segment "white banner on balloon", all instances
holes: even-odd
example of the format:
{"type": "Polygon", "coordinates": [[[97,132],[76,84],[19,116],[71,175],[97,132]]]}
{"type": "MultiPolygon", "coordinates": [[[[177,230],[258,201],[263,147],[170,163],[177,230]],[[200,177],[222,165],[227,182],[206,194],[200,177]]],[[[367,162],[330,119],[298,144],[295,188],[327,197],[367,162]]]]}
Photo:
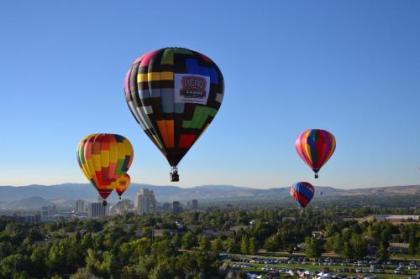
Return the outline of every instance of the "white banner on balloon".
{"type": "Polygon", "coordinates": [[[201,75],[191,74],[175,74],[174,86],[175,92],[175,100],[174,98],[175,103],[194,103],[206,105],[207,103],[208,97],[210,90],[210,77],[201,75]]]}

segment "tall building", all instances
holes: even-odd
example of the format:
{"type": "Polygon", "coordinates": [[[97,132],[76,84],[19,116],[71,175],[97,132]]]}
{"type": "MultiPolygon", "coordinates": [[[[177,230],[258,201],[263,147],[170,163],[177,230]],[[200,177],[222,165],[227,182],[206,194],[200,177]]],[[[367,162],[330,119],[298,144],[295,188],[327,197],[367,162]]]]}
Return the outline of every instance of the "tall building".
{"type": "Polygon", "coordinates": [[[198,200],[194,199],[192,200],[187,202],[187,209],[192,210],[197,210],[198,208],[198,200]]]}
{"type": "Polygon", "coordinates": [[[50,205],[46,206],[43,206],[41,209],[41,221],[43,221],[43,222],[51,220],[56,213],[57,213],[55,205],[50,205]]]}
{"type": "Polygon", "coordinates": [[[91,203],[88,208],[88,217],[91,218],[97,218],[106,216],[108,213],[108,204],[107,206],[103,206],[102,202],[94,202],[96,203],[91,203]]]}
{"type": "Polygon", "coordinates": [[[136,205],[136,210],[138,214],[142,215],[151,213],[155,212],[156,208],[156,201],[153,190],[143,189],[141,189],[137,194],[136,201],[135,199],[136,205]]]}
{"type": "Polygon", "coordinates": [[[81,213],[86,212],[85,203],[85,201],[83,200],[77,200],[76,203],[75,210],[77,213],[81,213]]]}
{"type": "Polygon", "coordinates": [[[171,210],[171,204],[167,202],[166,202],[164,203],[163,203],[162,207],[162,211],[165,212],[170,212],[171,210]]]}
{"type": "Polygon", "coordinates": [[[191,209],[193,210],[197,210],[198,208],[198,200],[194,199],[191,201],[191,209]]]}
{"type": "Polygon", "coordinates": [[[182,211],[182,207],[180,202],[178,201],[173,201],[173,213],[178,213],[182,211]]]}

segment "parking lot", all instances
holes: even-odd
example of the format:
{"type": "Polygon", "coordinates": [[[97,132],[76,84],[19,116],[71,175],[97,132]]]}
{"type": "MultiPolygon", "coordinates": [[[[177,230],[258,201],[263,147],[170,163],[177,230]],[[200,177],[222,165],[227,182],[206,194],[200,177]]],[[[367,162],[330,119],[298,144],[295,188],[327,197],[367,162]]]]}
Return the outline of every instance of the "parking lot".
{"type": "Polygon", "coordinates": [[[229,262],[231,268],[244,270],[261,277],[258,278],[278,278],[281,273],[285,276],[307,278],[420,278],[420,262],[412,260],[406,261],[394,261],[396,260],[382,262],[378,260],[371,259],[359,260],[345,260],[338,258],[334,258],[326,257],[313,260],[305,257],[277,257],[249,256],[234,254],[224,254],[224,260],[229,262]]]}

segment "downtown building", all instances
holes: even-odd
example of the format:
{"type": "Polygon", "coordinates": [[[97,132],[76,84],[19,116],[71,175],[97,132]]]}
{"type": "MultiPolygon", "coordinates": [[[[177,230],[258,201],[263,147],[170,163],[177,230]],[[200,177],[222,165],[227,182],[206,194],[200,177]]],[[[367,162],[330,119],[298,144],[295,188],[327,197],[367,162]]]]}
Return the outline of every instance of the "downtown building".
{"type": "Polygon", "coordinates": [[[83,213],[86,212],[86,205],[84,200],[77,200],[75,206],[75,212],[79,213],[83,213]]]}
{"type": "Polygon", "coordinates": [[[104,217],[108,215],[109,206],[108,205],[104,206],[102,202],[94,202],[96,203],[91,203],[88,207],[88,218],[99,218],[104,217]]]}
{"type": "Polygon", "coordinates": [[[172,206],[173,213],[178,213],[182,212],[183,209],[181,203],[178,201],[173,201],[172,206]]]}
{"type": "Polygon", "coordinates": [[[41,209],[41,214],[40,218],[42,222],[44,222],[52,220],[57,213],[57,210],[55,205],[49,205],[47,206],[43,206],[41,209]]]}
{"type": "Polygon", "coordinates": [[[191,210],[198,210],[198,201],[197,199],[193,199],[193,200],[187,202],[187,208],[191,210]]]}
{"type": "Polygon", "coordinates": [[[136,213],[143,215],[151,213],[154,213],[156,210],[156,201],[153,190],[143,189],[141,189],[137,194],[135,202],[135,205],[136,213]]]}

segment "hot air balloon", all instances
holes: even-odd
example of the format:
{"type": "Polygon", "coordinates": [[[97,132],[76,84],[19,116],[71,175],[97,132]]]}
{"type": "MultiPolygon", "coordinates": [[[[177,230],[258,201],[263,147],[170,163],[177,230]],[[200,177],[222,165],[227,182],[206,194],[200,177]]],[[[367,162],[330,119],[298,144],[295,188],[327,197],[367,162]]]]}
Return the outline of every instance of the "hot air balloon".
{"type": "Polygon", "coordinates": [[[120,200],[122,195],[126,190],[130,184],[131,180],[129,175],[127,174],[123,174],[114,182],[115,184],[115,189],[118,195],[120,200]]]}
{"type": "Polygon", "coordinates": [[[171,181],[179,181],[177,165],[211,122],[218,111],[224,95],[224,82],[222,74],[217,65],[206,56],[195,51],[183,48],[163,48],[146,54],[136,59],[132,64],[126,75],[124,88],[126,101],[133,116],[150,139],[164,155],[172,168],[171,175],[171,181]]]}
{"type": "Polygon", "coordinates": [[[305,208],[313,198],[315,191],[314,187],[309,183],[307,182],[298,182],[294,184],[293,184],[291,188],[290,189],[290,194],[294,200],[295,200],[299,203],[301,207],[305,208]]]}
{"type": "Polygon", "coordinates": [[[329,132],[324,130],[316,129],[308,129],[300,134],[297,138],[295,142],[295,146],[297,151],[299,155],[302,159],[315,173],[315,178],[318,178],[318,173],[322,166],[327,162],[334,152],[336,145],[336,141],[334,136],[329,132]]]}
{"type": "Polygon", "coordinates": [[[93,185],[97,190],[99,194],[103,199],[104,207],[106,204],[106,199],[110,194],[114,187],[114,183],[119,177],[127,172],[133,160],[133,149],[131,144],[125,137],[114,134],[92,134],[83,139],[79,144],[77,151],[77,157],[79,165],[86,177],[93,185]]]}

